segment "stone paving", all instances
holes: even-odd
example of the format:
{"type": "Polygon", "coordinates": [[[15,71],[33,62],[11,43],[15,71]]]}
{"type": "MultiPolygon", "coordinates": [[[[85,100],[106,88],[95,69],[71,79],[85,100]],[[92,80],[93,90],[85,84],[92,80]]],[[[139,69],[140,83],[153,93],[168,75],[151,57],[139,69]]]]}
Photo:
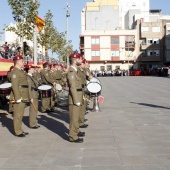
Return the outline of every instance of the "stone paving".
{"type": "Polygon", "coordinates": [[[0,170],[170,170],[170,83],[170,79],[166,78],[156,77],[108,77],[100,79],[102,83],[102,94],[105,98],[104,104],[100,105],[102,111],[98,113],[91,112],[87,115],[89,127],[81,130],[86,132],[86,136],[82,144],[69,143],[67,140],[68,128],[68,111],[64,108],[56,109],[55,113],[45,114],[39,113],[38,121],[41,128],[37,129],[28,129],[28,108],[26,109],[23,121],[23,129],[30,134],[24,138],[18,138],[13,135],[12,119],[11,115],[0,114],[0,145],[0,170]]]}

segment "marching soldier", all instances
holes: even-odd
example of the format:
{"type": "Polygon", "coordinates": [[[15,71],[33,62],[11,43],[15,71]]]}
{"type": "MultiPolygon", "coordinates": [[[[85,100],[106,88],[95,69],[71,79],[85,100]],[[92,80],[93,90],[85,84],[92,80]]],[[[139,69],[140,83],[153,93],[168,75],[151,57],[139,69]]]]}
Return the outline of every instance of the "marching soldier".
{"type": "MultiPolygon", "coordinates": [[[[55,88],[54,85],[51,91],[52,91],[51,94],[52,92],[51,97],[51,109],[54,110],[55,104],[55,88]]],[[[49,65],[50,67],[50,79],[54,80],[55,82],[55,66],[54,68],[55,64],[51,64],[49,65]]]]}
{"type": "Polygon", "coordinates": [[[27,78],[29,89],[30,106],[29,113],[29,124],[30,128],[35,129],[37,129],[41,126],[37,125],[37,121],[38,105],[38,82],[33,76],[34,70],[35,72],[35,67],[30,65],[27,65],[25,66],[27,74],[27,78]]]}
{"type": "Polygon", "coordinates": [[[42,84],[41,73],[40,71],[41,67],[39,66],[35,66],[35,70],[33,74],[33,76],[36,80],[37,82],[38,80],[38,84],[41,85],[42,84]]]}
{"type": "MultiPolygon", "coordinates": [[[[49,68],[49,64],[50,63],[46,62],[43,64],[43,69],[41,73],[41,76],[43,84],[47,84],[51,85],[55,84],[55,80],[53,78],[52,80],[50,75],[49,68]]],[[[51,112],[52,111],[51,106],[51,99],[50,97],[48,98],[42,98],[42,108],[41,108],[43,113],[47,112],[51,112]]]]}
{"type": "Polygon", "coordinates": [[[80,105],[81,106],[83,102],[83,96],[81,79],[78,75],[77,70],[77,66],[79,62],[81,54],[77,53],[72,53],[69,58],[70,64],[71,65],[68,71],[67,77],[69,89],[69,114],[70,118],[69,131],[69,140],[70,142],[81,143],[83,142],[83,138],[78,138],[85,136],[85,132],[80,132],[79,129],[79,120],[81,109],[80,105]]]}
{"type": "Polygon", "coordinates": [[[67,83],[67,66],[63,66],[62,75],[62,87],[66,87],[67,83]]]}
{"type": "Polygon", "coordinates": [[[24,61],[22,56],[16,56],[13,58],[14,64],[14,68],[12,72],[11,73],[11,77],[12,89],[14,96],[14,105],[13,103],[14,111],[13,117],[14,129],[15,135],[19,137],[26,137],[24,136],[29,134],[25,132],[24,132],[22,128],[22,121],[25,108],[26,101],[27,102],[29,102],[28,85],[27,77],[23,70],[24,65],[24,61]]]}
{"type": "Polygon", "coordinates": [[[80,125],[79,124],[80,128],[85,128],[89,126],[86,124],[85,125],[85,120],[86,104],[87,103],[86,100],[85,96],[86,84],[86,79],[85,64],[86,61],[83,57],[81,64],[78,68],[78,73],[81,78],[82,87],[83,93],[83,102],[81,108],[80,117],[79,121],[80,125]]]}

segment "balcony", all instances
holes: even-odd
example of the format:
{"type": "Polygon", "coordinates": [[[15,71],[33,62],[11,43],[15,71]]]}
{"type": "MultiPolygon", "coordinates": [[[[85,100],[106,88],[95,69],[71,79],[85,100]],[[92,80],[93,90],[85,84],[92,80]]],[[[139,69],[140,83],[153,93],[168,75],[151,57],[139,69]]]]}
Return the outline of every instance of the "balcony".
{"type": "Polygon", "coordinates": [[[84,49],[84,44],[80,44],[79,47],[80,49],[84,49]]]}
{"type": "Polygon", "coordinates": [[[135,43],[133,42],[125,42],[125,50],[128,51],[134,51],[135,49],[135,43]]]}

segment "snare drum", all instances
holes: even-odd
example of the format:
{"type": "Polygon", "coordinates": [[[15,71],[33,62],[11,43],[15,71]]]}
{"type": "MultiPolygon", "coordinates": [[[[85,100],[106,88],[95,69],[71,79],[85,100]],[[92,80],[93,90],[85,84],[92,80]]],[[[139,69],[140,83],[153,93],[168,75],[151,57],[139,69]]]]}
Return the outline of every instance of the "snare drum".
{"type": "Polygon", "coordinates": [[[95,95],[95,96],[100,94],[102,88],[101,84],[100,84],[97,82],[90,82],[87,86],[87,90],[89,91],[91,95],[95,95]]]}
{"type": "Polygon", "coordinates": [[[39,93],[39,97],[42,98],[50,98],[51,96],[51,91],[52,87],[49,85],[42,85],[38,87],[39,93]]]}
{"type": "Polygon", "coordinates": [[[12,89],[12,84],[10,83],[3,83],[5,84],[1,84],[0,87],[0,95],[10,95],[10,93],[12,89]]]}
{"type": "Polygon", "coordinates": [[[94,77],[91,79],[90,78],[90,82],[95,82],[101,84],[100,80],[94,77]]]}

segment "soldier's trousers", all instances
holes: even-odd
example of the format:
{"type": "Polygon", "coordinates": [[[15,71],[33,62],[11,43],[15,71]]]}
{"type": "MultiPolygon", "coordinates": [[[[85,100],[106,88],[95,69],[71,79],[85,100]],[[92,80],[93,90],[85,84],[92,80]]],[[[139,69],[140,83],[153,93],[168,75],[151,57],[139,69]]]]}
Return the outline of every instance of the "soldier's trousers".
{"type": "Polygon", "coordinates": [[[33,98],[33,104],[31,103],[30,102],[29,116],[29,123],[30,127],[33,127],[37,125],[37,119],[38,105],[38,99],[37,98],[33,98]],[[32,105],[34,104],[34,106],[32,105]],[[33,107],[35,106],[35,108],[33,107]],[[36,110],[34,109],[36,108],[36,110]]]}
{"type": "Polygon", "coordinates": [[[71,141],[76,140],[78,139],[79,127],[79,119],[80,115],[81,107],[75,106],[77,105],[71,105],[70,103],[69,108],[70,123],[69,126],[69,140],[71,141]]]}
{"type": "Polygon", "coordinates": [[[25,103],[21,102],[22,103],[17,103],[13,105],[14,109],[13,119],[14,131],[16,135],[19,135],[23,133],[24,131],[22,129],[22,121],[25,109],[25,103]]]}
{"type": "Polygon", "coordinates": [[[79,120],[79,126],[85,125],[84,124],[85,114],[87,102],[85,100],[82,105],[81,107],[80,105],[81,108],[79,120]]]}
{"type": "Polygon", "coordinates": [[[50,110],[52,108],[50,106],[51,98],[42,98],[42,107],[41,108],[42,112],[47,111],[45,110],[50,110]]]}
{"type": "Polygon", "coordinates": [[[13,105],[10,101],[9,104],[9,112],[13,112],[13,105]]]}

